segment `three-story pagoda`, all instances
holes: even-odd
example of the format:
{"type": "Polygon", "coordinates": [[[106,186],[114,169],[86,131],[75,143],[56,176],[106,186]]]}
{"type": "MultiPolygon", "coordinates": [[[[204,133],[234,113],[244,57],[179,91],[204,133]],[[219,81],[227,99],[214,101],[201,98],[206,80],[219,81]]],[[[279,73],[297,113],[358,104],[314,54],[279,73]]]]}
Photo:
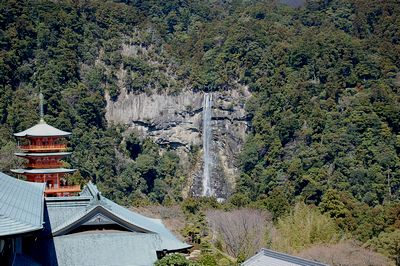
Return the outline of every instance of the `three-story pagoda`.
{"type": "Polygon", "coordinates": [[[25,175],[28,181],[46,183],[45,195],[49,196],[67,196],[80,191],[80,185],[69,185],[65,175],[77,171],[74,169],[68,169],[63,167],[63,163],[59,160],[70,154],[67,150],[66,138],[72,133],[60,130],[47,124],[43,118],[43,112],[41,112],[41,118],[39,123],[32,127],[21,132],[13,134],[18,138],[18,142],[20,149],[24,152],[16,153],[14,155],[27,159],[28,161],[23,169],[12,169],[11,171],[18,174],[25,175]]]}

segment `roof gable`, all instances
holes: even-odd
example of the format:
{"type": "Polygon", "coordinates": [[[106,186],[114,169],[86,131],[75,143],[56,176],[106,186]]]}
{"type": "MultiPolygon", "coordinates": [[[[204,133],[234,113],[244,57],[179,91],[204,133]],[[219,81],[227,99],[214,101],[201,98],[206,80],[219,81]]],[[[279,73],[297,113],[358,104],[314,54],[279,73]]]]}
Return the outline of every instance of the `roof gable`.
{"type": "Polygon", "coordinates": [[[99,213],[95,215],[90,219],[81,225],[98,225],[111,224],[115,224],[115,221],[114,221],[108,217],[100,213],[99,213]]]}
{"type": "Polygon", "coordinates": [[[52,230],[53,236],[59,236],[67,234],[83,225],[101,225],[106,223],[111,224],[116,224],[121,226],[129,231],[134,232],[151,233],[151,232],[143,228],[137,226],[125,220],[111,212],[107,209],[100,205],[96,205],[76,215],[76,216],[57,227],[52,230]]]}
{"type": "Polygon", "coordinates": [[[91,182],[89,182],[82,191],[81,195],[93,197],[97,202],[119,217],[120,217],[129,223],[133,224],[150,232],[158,233],[165,236],[169,237],[173,236],[171,232],[163,225],[160,219],[155,219],[147,217],[132,211],[102,196],[95,185],[91,182]]]}

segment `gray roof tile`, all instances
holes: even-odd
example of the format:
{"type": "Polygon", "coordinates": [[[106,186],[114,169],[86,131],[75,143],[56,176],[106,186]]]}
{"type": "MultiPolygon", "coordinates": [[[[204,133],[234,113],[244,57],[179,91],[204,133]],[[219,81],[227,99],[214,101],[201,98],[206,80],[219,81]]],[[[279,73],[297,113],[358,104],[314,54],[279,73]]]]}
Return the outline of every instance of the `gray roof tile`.
{"type": "Polygon", "coordinates": [[[19,180],[0,172],[0,236],[12,235],[34,231],[43,228],[43,196],[45,184],[41,183],[35,183],[19,180]]]}
{"type": "Polygon", "coordinates": [[[242,263],[242,266],[263,266],[267,265],[272,266],[329,266],[325,264],[293,256],[283,253],[264,248],[259,251],[260,252],[255,255],[242,263]]]}
{"type": "Polygon", "coordinates": [[[157,235],[152,234],[129,232],[120,232],[116,231],[110,232],[98,231],[100,232],[89,232],[79,233],[55,237],[52,242],[47,242],[46,254],[47,258],[52,260],[47,264],[52,265],[85,266],[120,266],[124,265],[135,266],[152,266],[157,259],[156,251],[155,253],[157,243],[160,241],[157,235]]]}

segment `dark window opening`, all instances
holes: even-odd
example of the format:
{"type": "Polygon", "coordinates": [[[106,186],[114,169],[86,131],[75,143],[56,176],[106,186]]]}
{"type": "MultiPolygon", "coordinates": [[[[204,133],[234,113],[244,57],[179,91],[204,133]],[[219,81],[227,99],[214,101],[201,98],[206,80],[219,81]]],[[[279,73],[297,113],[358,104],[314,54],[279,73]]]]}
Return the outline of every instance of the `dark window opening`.
{"type": "Polygon", "coordinates": [[[69,232],[68,234],[83,233],[88,232],[92,232],[101,231],[103,234],[104,232],[105,231],[127,231],[127,232],[131,231],[122,226],[117,224],[102,224],[100,225],[82,225],[69,232]]]}

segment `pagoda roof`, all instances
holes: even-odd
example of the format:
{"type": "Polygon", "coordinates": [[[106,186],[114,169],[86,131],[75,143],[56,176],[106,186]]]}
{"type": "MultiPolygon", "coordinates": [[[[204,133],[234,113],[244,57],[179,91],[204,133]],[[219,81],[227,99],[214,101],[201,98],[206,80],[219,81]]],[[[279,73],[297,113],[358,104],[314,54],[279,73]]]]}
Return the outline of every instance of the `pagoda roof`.
{"type": "Polygon", "coordinates": [[[44,120],[41,120],[38,124],[21,132],[15,133],[14,136],[19,137],[30,137],[28,136],[37,137],[47,137],[52,136],[59,137],[68,136],[72,134],[69,132],[63,131],[56,128],[47,124],[44,120]]]}
{"type": "Polygon", "coordinates": [[[43,169],[37,168],[39,169],[11,169],[12,172],[19,174],[45,174],[62,173],[70,173],[76,171],[76,169],[58,168],[53,168],[43,169]]]}
{"type": "Polygon", "coordinates": [[[43,195],[45,187],[45,183],[36,183],[19,180],[0,172],[0,237],[3,236],[21,234],[43,229],[43,217],[44,199],[43,195]]]}
{"type": "Polygon", "coordinates": [[[16,156],[23,157],[34,157],[51,156],[66,156],[71,154],[71,152],[53,152],[51,153],[15,153],[16,156]]]}

